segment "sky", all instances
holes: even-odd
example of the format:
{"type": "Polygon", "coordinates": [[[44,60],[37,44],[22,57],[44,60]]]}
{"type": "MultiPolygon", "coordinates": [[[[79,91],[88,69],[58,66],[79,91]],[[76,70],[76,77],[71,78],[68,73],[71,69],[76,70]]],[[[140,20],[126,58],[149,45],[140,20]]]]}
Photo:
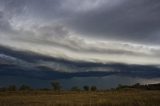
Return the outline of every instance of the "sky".
{"type": "MultiPolygon", "coordinates": [[[[32,52],[44,55],[67,60],[75,61],[99,63],[107,64],[108,63],[121,63],[125,64],[148,65],[160,65],[160,1],[158,0],[0,0],[0,45],[23,51],[32,52]]],[[[0,54],[0,57],[6,57],[5,54],[0,54]]]]}

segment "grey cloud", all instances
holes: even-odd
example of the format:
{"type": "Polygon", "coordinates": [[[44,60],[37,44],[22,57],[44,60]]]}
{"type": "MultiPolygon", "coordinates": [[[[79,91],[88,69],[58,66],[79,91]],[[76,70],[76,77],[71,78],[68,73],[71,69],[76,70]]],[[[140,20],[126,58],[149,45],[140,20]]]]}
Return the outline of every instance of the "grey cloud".
{"type": "Polygon", "coordinates": [[[10,39],[16,35],[20,33],[19,32],[15,30],[13,26],[11,25],[10,20],[6,13],[4,12],[6,11],[0,11],[0,39],[0,43],[3,43],[1,41],[6,41],[4,40],[10,39]]]}
{"type": "Polygon", "coordinates": [[[74,52],[83,53],[100,54],[108,54],[125,55],[142,56],[151,56],[144,53],[136,52],[138,51],[133,51],[133,49],[142,49],[144,48],[139,46],[135,48],[132,47],[132,45],[122,44],[116,45],[118,44],[111,43],[105,44],[107,43],[102,44],[99,42],[92,44],[87,44],[87,42],[84,38],[76,37],[77,36],[71,37],[69,29],[68,29],[61,25],[57,25],[51,24],[52,25],[48,25],[39,27],[34,27],[34,30],[27,31],[21,31],[21,32],[20,36],[16,36],[12,37],[12,39],[17,41],[24,42],[29,42],[34,44],[41,45],[53,46],[59,48],[67,49],[74,52]],[[108,47],[111,45],[117,47],[117,48],[108,47]],[[101,47],[102,45],[107,47],[101,47]],[[22,36],[23,35],[25,36],[22,36]],[[121,48],[118,48],[119,47],[121,48]],[[127,49],[124,49],[125,48],[127,49]]]}
{"type": "Polygon", "coordinates": [[[1,11],[0,12],[0,31],[3,32],[5,31],[6,32],[11,29],[10,24],[6,18],[4,13],[1,11]]]}
{"type": "Polygon", "coordinates": [[[24,15],[25,9],[25,5],[26,1],[24,0],[25,1],[19,0],[0,0],[0,5],[1,3],[0,7],[1,11],[3,11],[8,19],[14,18],[20,15],[24,15]]]}
{"type": "Polygon", "coordinates": [[[160,12],[159,14],[160,6],[160,2],[157,0],[154,1],[150,0],[132,1],[126,0],[126,2],[122,3],[122,4],[115,7],[116,8],[109,9],[106,7],[102,7],[97,10],[90,11],[78,14],[77,12],[77,17],[76,17],[72,19],[68,23],[73,29],[78,31],[78,32],[83,34],[90,35],[90,37],[111,39],[115,40],[130,41],[134,41],[140,43],[158,43],[159,45],[159,36],[154,35],[154,31],[155,32],[160,30],[160,12]],[[156,38],[157,42],[154,41],[156,38]]]}
{"type": "Polygon", "coordinates": [[[1,29],[0,38],[1,44],[13,46],[18,47],[21,49],[25,49],[30,51],[39,52],[46,55],[52,54],[50,55],[57,57],[62,57],[66,59],[70,58],[86,60],[94,60],[105,61],[112,60],[120,62],[128,62],[141,64],[145,63],[150,64],[148,63],[159,64],[159,46],[157,50],[150,50],[151,45],[159,44],[160,36],[159,38],[160,20],[160,15],[158,10],[160,10],[160,2],[157,0],[154,1],[148,0],[135,1],[123,0],[121,2],[118,0],[101,0],[103,1],[96,0],[92,1],[92,0],[79,1],[71,0],[66,1],[62,0],[19,0],[0,0],[0,31],[1,29]],[[111,40],[111,43],[106,43],[102,44],[101,41],[102,40],[106,42],[111,40]],[[115,59],[115,55],[117,57],[121,57],[121,59],[115,59]],[[138,57],[142,58],[138,61],[138,57]],[[125,57],[126,61],[122,59],[125,57]],[[139,46],[134,46],[136,44],[139,46]]]}
{"type": "Polygon", "coordinates": [[[41,20],[40,23],[43,19],[43,23],[58,22],[60,19],[60,23],[66,27],[86,37],[87,36],[92,38],[101,39],[132,42],[148,44],[159,44],[160,25],[160,12],[159,14],[160,6],[160,2],[157,0],[151,1],[153,0],[148,0],[134,1],[124,0],[120,2],[117,0],[110,1],[106,0],[102,0],[101,2],[97,0],[92,1],[90,0],[80,1],[70,0],[66,1],[60,0],[23,0],[1,0],[5,6],[5,12],[10,14],[15,17],[21,17],[25,16],[26,21],[28,16],[28,18],[34,21],[41,20]]]}
{"type": "Polygon", "coordinates": [[[69,35],[67,34],[69,33],[67,29],[62,25],[57,24],[57,25],[54,24],[52,25],[53,24],[45,26],[40,27],[36,30],[39,30],[36,32],[40,33],[38,34],[44,36],[45,38],[50,37],[48,38],[55,36],[53,37],[58,37],[62,38],[69,35]]]}

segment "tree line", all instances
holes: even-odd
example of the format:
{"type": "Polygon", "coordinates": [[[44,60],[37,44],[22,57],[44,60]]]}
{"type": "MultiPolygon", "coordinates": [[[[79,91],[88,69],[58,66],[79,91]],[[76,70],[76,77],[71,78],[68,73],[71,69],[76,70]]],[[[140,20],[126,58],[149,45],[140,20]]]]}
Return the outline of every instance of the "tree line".
{"type": "Polygon", "coordinates": [[[118,84],[120,85],[116,88],[117,90],[122,89],[135,89],[148,90],[160,90],[160,83],[154,84],[148,84],[142,85],[139,83],[134,84],[129,86],[130,85],[124,85],[118,84]]]}
{"type": "MultiPolygon", "coordinates": [[[[18,87],[15,85],[10,85],[7,87],[0,87],[0,91],[29,91],[36,90],[51,91],[49,90],[57,91],[61,91],[62,89],[62,87],[59,81],[52,81],[51,84],[52,88],[51,89],[47,88],[38,89],[34,89],[30,86],[26,85],[22,85],[19,87],[18,87]]],[[[137,83],[133,85],[123,85],[119,84],[118,87],[117,87],[113,89],[109,89],[112,90],[119,90],[124,89],[122,90],[129,89],[136,89],[151,90],[160,90],[160,83],[156,84],[150,84],[142,85],[139,83],[137,83]]],[[[99,91],[96,86],[92,86],[84,85],[82,89],[77,86],[75,86],[71,87],[70,91],[99,91]]]]}
{"type": "MultiPolygon", "coordinates": [[[[15,85],[10,85],[6,87],[0,87],[0,91],[25,91],[40,90],[47,91],[51,90],[56,91],[61,91],[62,89],[62,87],[59,81],[53,81],[49,84],[51,84],[52,88],[48,89],[50,88],[47,88],[35,89],[28,85],[24,85],[24,84],[19,87],[18,87],[15,85]]],[[[83,89],[82,89],[77,86],[74,86],[70,88],[70,91],[83,91],[81,90],[86,91],[97,91],[97,87],[95,86],[88,86],[87,85],[83,86],[83,89]]]]}

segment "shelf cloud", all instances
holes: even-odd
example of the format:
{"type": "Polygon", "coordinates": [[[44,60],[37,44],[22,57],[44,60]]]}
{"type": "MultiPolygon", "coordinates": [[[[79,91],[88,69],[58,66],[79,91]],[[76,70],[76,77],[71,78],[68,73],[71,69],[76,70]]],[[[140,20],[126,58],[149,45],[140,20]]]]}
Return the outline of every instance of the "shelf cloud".
{"type": "MultiPolygon", "coordinates": [[[[83,1],[75,0],[17,0],[0,0],[0,44],[9,47],[28,52],[33,52],[52,57],[75,61],[79,61],[99,63],[123,63],[127,64],[148,65],[155,65],[159,66],[160,62],[160,11],[160,0],[143,0],[139,1],[121,0],[81,0],[83,1]]],[[[4,56],[4,54],[0,54],[0,56],[4,56]]]]}

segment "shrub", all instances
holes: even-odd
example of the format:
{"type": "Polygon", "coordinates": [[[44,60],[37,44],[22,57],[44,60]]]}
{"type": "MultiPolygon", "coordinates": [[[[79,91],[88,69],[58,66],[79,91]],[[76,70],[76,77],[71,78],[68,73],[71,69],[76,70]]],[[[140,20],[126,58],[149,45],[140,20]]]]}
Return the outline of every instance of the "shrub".
{"type": "Polygon", "coordinates": [[[86,86],[86,85],[82,88],[86,91],[89,91],[89,86],[86,86]]]}
{"type": "Polygon", "coordinates": [[[76,86],[75,86],[71,88],[71,91],[80,91],[80,88],[76,86]]]}
{"type": "Polygon", "coordinates": [[[95,86],[91,86],[91,91],[96,91],[97,89],[97,87],[95,86]]]}
{"type": "Polygon", "coordinates": [[[16,91],[17,89],[15,85],[11,85],[9,86],[8,86],[7,90],[10,91],[16,91]]]}
{"type": "Polygon", "coordinates": [[[21,86],[20,86],[19,90],[31,90],[33,89],[29,86],[27,85],[23,85],[21,86]]]}

